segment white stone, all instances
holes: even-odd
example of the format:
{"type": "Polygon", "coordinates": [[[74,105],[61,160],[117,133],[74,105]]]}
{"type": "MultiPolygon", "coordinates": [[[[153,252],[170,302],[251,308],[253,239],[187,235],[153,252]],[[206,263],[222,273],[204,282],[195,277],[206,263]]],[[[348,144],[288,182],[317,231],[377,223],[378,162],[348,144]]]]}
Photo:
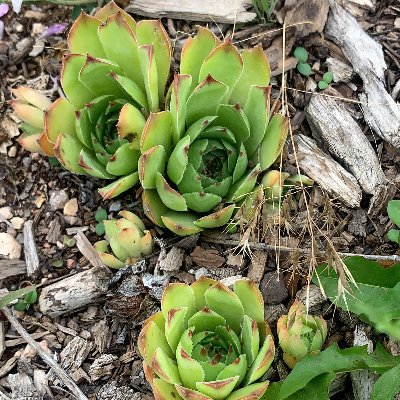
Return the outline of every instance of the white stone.
{"type": "Polygon", "coordinates": [[[17,230],[21,229],[24,223],[25,222],[23,218],[17,217],[13,217],[11,220],[12,227],[17,230]]]}
{"type": "Polygon", "coordinates": [[[8,154],[9,157],[14,158],[16,156],[17,152],[17,147],[15,146],[11,146],[13,147],[10,147],[8,154]]]}
{"type": "Polygon", "coordinates": [[[19,243],[10,235],[6,233],[0,233],[0,255],[6,256],[10,259],[19,259],[21,254],[21,247],[19,243]]]}
{"type": "Polygon", "coordinates": [[[50,204],[53,209],[63,209],[65,205],[68,201],[68,197],[67,193],[63,190],[59,190],[57,191],[52,191],[50,195],[50,201],[49,199],[50,204]]]}
{"type": "Polygon", "coordinates": [[[12,210],[10,206],[8,206],[0,208],[0,214],[7,220],[12,218],[13,217],[12,210]]]}

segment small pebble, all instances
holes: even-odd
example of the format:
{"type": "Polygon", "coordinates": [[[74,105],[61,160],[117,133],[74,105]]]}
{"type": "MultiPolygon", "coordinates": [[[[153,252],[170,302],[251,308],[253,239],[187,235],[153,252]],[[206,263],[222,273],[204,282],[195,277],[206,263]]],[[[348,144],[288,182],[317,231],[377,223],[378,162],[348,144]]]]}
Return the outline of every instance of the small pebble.
{"type": "Polygon", "coordinates": [[[42,284],[48,281],[48,278],[42,278],[41,280],[41,284],[42,284]]]}
{"type": "Polygon", "coordinates": [[[21,254],[21,247],[20,245],[10,234],[6,233],[0,233],[0,255],[6,256],[10,259],[19,259],[21,254]]]}
{"type": "Polygon", "coordinates": [[[0,214],[7,220],[12,218],[13,216],[12,210],[10,206],[8,206],[0,208],[0,214]]]}
{"type": "Polygon", "coordinates": [[[58,241],[57,240],[56,244],[59,249],[63,249],[65,246],[62,242],[58,241]]]}
{"type": "Polygon", "coordinates": [[[26,358],[31,359],[35,357],[36,355],[37,354],[35,349],[34,349],[29,345],[27,345],[24,350],[22,356],[26,358]]]}
{"type": "Polygon", "coordinates": [[[43,52],[45,45],[45,41],[42,39],[37,39],[35,43],[32,50],[29,54],[29,56],[34,57],[38,56],[39,55],[43,52]]]}
{"type": "Polygon", "coordinates": [[[53,209],[63,209],[66,204],[68,201],[68,197],[67,193],[63,190],[59,190],[57,191],[52,191],[50,195],[50,201],[49,199],[50,204],[53,209]]]}
{"type": "Polygon", "coordinates": [[[20,320],[24,319],[25,315],[25,311],[19,311],[15,310],[15,313],[18,319],[22,319],[20,320]]]}
{"type": "Polygon", "coordinates": [[[24,28],[22,24],[18,22],[15,22],[12,27],[13,31],[19,33],[23,32],[24,28]]]}
{"type": "Polygon", "coordinates": [[[22,160],[22,162],[25,167],[29,167],[32,162],[32,161],[31,157],[24,157],[22,160]]]}
{"type": "Polygon", "coordinates": [[[31,159],[35,161],[40,159],[42,157],[39,153],[35,152],[31,153],[31,159]]]}
{"type": "Polygon", "coordinates": [[[91,334],[90,332],[86,330],[82,330],[79,334],[79,336],[86,340],[89,340],[91,338],[91,334]]]}
{"type": "Polygon", "coordinates": [[[68,223],[67,224],[71,225],[71,226],[76,224],[78,220],[78,217],[74,216],[64,216],[64,220],[68,223]]]}
{"type": "Polygon", "coordinates": [[[14,239],[17,235],[17,233],[15,229],[11,227],[8,227],[6,233],[13,237],[14,239]]]}
{"type": "Polygon", "coordinates": [[[76,261],[72,259],[68,259],[67,262],[67,268],[70,269],[74,269],[76,265],[76,261]]]}
{"type": "Polygon", "coordinates": [[[16,156],[17,152],[17,147],[15,146],[11,146],[9,150],[8,155],[9,157],[14,158],[16,156]]]}
{"type": "Polygon", "coordinates": [[[20,52],[23,52],[27,47],[31,46],[31,42],[30,39],[26,38],[24,38],[15,45],[16,49],[20,52]]]}
{"type": "Polygon", "coordinates": [[[112,212],[119,212],[121,209],[121,202],[119,201],[115,201],[117,202],[112,203],[109,208],[109,211],[112,212]]]}
{"type": "Polygon", "coordinates": [[[45,27],[43,24],[39,23],[33,23],[31,35],[34,36],[40,34],[42,34],[46,28],[45,27]]]}
{"type": "Polygon", "coordinates": [[[70,200],[65,204],[63,212],[65,216],[73,216],[77,213],[78,209],[78,203],[77,198],[74,198],[70,200]]]}
{"type": "Polygon", "coordinates": [[[13,217],[11,220],[12,227],[16,230],[17,230],[21,229],[24,223],[25,222],[23,218],[17,217],[13,217]]]}

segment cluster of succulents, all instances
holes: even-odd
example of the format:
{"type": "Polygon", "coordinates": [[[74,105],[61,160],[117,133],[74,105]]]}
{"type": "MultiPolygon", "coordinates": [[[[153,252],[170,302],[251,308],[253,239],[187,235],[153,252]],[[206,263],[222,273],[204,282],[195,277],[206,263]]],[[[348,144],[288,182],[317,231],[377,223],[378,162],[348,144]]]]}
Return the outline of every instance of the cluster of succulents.
{"type": "Polygon", "coordinates": [[[144,360],[143,364],[146,378],[152,387],[156,400],[166,399],[231,400],[260,399],[268,387],[268,381],[257,382],[268,369],[274,359],[275,347],[268,323],[264,319],[264,303],[261,293],[252,281],[240,280],[235,283],[234,291],[212,279],[202,277],[190,286],[179,283],[169,284],[164,291],[161,306],[162,310],[145,321],[138,339],[138,347],[144,360]]]}
{"type": "Polygon", "coordinates": [[[68,41],[70,52],[63,61],[61,83],[66,97],[51,103],[43,95],[27,95],[26,90],[20,87],[13,92],[18,97],[11,104],[25,122],[22,127],[25,132],[20,141],[25,148],[57,158],[64,167],[77,174],[86,174],[113,181],[100,191],[104,199],[111,198],[131,188],[139,181],[143,188],[142,197],[145,213],[156,224],[182,236],[225,225],[233,214],[236,203],[253,190],[260,172],[269,168],[280,154],[287,135],[288,119],[279,113],[270,114],[269,64],[261,46],[239,52],[228,38],[222,43],[208,28],[198,27],[197,35],[187,40],[182,51],[180,73],[175,75],[169,89],[167,85],[170,76],[171,46],[169,38],[160,21],[143,20],[137,23],[112,1],[93,16],[82,13],[70,30],[68,41]]]}
{"type": "Polygon", "coordinates": [[[102,240],[95,243],[93,247],[97,250],[100,258],[107,266],[118,269],[136,263],[137,259],[152,253],[154,245],[152,236],[150,231],[146,230],[145,226],[141,219],[134,213],[127,211],[120,211],[121,219],[103,220],[105,232],[109,240],[102,240]],[[112,253],[109,250],[111,247],[112,253]]]}
{"type": "Polygon", "coordinates": [[[321,317],[314,317],[308,314],[306,308],[300,302],[295,301],[289,310],[288,315],[284,315],[278,320],[277,327],[279,343],[283,351],[283,359],[288,366],[293,369],[297,362],[301,361],[308,353],[315,354],[320,351],[327,335],[327,325],[325,320],[321,317]]]}

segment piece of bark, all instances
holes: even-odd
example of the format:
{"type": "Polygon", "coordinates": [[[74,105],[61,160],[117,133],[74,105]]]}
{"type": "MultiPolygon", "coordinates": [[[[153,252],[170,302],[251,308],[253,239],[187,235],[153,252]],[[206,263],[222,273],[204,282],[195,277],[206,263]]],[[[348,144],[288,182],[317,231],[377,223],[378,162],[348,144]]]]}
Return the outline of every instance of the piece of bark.
{"type": "Polygon", "coordinates": [[[24,243],[24,251],[27,269],[27,275],[30,277],[34,275],[37,271],[39,267],[39,259],[37,251],[34,233],[33,228],[34,220],[30,220],[25,222],[23,227],[24,243]]]}
{"type": "Polygon", "coordinates": [[[14,368],[17,364],[18,360],[21,356],[23,352],[22,350],[18,350],[13,356],[7,360],[5,364],[0,368],[0,378],[2,378],[4,376],[14,368]]]}
{"type": "Polygon", "coordinates": [[[329,150],[345,167],[357,180],[361,187],[366,193],[373,194],[377,192],[380,186],[384,186],[387,180],[382,170],[377,156],[368,140],[350,114],[340,102],[330,97],[326,96],[313,95],[309,104],[306,109],[306,117],[312,131],[313,137],[327,145],[329,150]]]}
{"type": "Polygon", "coordinates": [[[162,260],[159,260],[159,269],[168,272],[177,272],[181,268],[183,260],[184,252],[185,251],[177,247],[173,246],[171,249],[162,260]]]}
{"type": "Polygon", "coordinates": [[[366,34],[359,25],[357,21],[338,4],[333,0],[329,0],[330,10],[325,32],[327,37],[331,39],[342,48],[343,52],[352,65],[355,72],[359,75],[363,82],[365,94],[360,95],[361,105],[367,120],[376,133],[384,139],[396,147],[400,147],[400,109],[392,98],[385,89],[383,82],[385,80],[384,75],[386,68],[383,51],[381,45],[366,34]]]}
{"type": "Polygon", "coordinates": [[[46,236],[46,241],[50,243],[56,243],[60,240],[61,236],[61,226],[60,219],[56,215],[55,218],[50,222],[49,227],[49,231],[47,235],[46,236]]]}
{"type": "Polygon", "coordinates": [[[300,134],[294,136],[294,140],[297,146],[297,157],[300,168],[312,179],[316,182],[333,197],[338,199],[348,206],[354,208],[359,208],[362,195],[362,191],[353,175],[347,171],[330,156],[319,149],[315,141],[310,138],[300,134]]]}
{"type": "Polygon", "coordinates": [[[4,279],[8,277],[17,275],[24,274],[27,272],[27,266],[25,261],[17,260],[0,260],[0,279],[4,279]]]}
{"type": "Polygon", "coordinates": [[[115,367],[114,363],[118,358],[117,356],[110,354],[103,354],[94,361],[89,370],[89,374],[93,382],[103,377],[112,375],[112,371],[115,367]]]}
{"type": "Polygon", "coordinates": [[[111,274],[110,270],[104,266],[98,266],[86,271],[82,272],[60,281],[43,289],[39,298],[39,307],[42,313],[51,317],[55,317],[101,300],[108,290],[108,284],[111,274]]]}
{"type": "Polygon", "coordinates": [[[199,245],[194,250],[190,255],[193,261],[198,265],[208,268],[217,268],[222,266],[225,262],[225,258],[219,255],[218,250],[211,249],[207,250],[202,249],[199,245]]]}
{"type": "Polygon", "coordinates": [[[204,0],[200,2],[197,0],[153,0],[150,2],[147,0],[133,0],[125,9],[126,12],[157,19],[164,17],[175,19],[180,19],[184,20],[229,23],[241,23],[251,21],[257,17],[256,13],[245,10],[251,5],[251,0],[238,0],[234,1],[228,0],[220,0],[216,2],[212,0],[204,0]]]}
{"type": "Polygon", "coordinates": [[[328,67],[328,70],[332,72],[333,76],[333,81],[336,82],[350,82],[353,77],[355,73],[352,67],[346,63],[343,62],[335,58],[331,57],[330,57],[326,59],[326,63],[328,67]]]}
{"type": "Polygon", "coordinates": [[[23,400],[43,400],[43,395],[37,391],[34,385],[32,380],[29,376],[24,373],[18,373],[16,374],[10,374],[8,377],[8,382],[11,388],[12,392],[12,399],[23,400]]]}
{"type": "Polygon", "coordinates": [[[286,0],[285,5],[286,13],[284,22],[287,28],[295,24],[296,33],[296,37],[301,37],[303,38],[311,33],[316,32],[322,33],[327,19],[329,8],[328,0],[286,0]],[[299,22],[303,22],[306,21],[308,22],[300,25],[299,22]]]}
{"type": "Polygon", "coordinates": [[[42,348],[30,335],[13,315],[8,307],[4,307],[2,310],[4,314],[12,325],[13,327],[25,340],[39,355],[45,362],[48,366],[54,370],[57,375],[68,388],[74,395],[77,400],[88,400],[86,396],[82,392],[72,379],[68,375],[54,360],[52,356],[45,352],[42,348]]]}
{"type": "Polygon", "coordinates": [[[77,233],[74,237],[76,241],[76,244],[81,253],[85,256],[94,267],[106,267],[104,263],[101,260],[98,254],[98,253],[93,247],[83,232],[82,231],[77,233]]]}
{"type": "MultiPolygon", "coordinates": [[[[355,400],[369,400],[371,396],[372,389],[379,377],[374,371],[370,370],[361,370],[357,371],[351,371],[350,374],[352,380],[353,392],[355,400]]],[[[373,343],[368,337],[366,333],[364,328],[360,326],[356,326],[354,333],[354,339],[353,346],[362,346],[367,345],[367,353],[370,354],[373,352],[373,343]]]]}

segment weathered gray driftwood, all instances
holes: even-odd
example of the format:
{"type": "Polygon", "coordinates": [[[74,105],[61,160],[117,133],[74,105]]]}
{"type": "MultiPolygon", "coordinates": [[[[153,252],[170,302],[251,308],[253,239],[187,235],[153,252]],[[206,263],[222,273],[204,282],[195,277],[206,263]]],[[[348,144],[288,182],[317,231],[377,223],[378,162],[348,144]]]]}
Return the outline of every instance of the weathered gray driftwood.
{"type": "Polygon", "coordinates": [[[27,269],[27,275],[32,276],[36,273],[39,267],[39,259],[37,251],[34,233],[33,227],[34,221],[30,220],[24,223],[23,231],[24,237],[24,252],[26,261],[27,269]]]}
{"type": "Polygon", "coordinates": [[[301,169],[305,171],[308,176],[314,180],[325,190],[332,196],[337,198],[347,205],[355,208],[360,206],[362,192],[356,180],[352,174],[347,171],[330,156],[319,149],[315,141],[310,138],[300,134],[294,136],[294,140],[297,146],[297,158],[301,169]]]}
{"type": "Polygon", "coordinates": [[[354,70],[362,78],[365,93],[359,96],[366,119],[377,134],[396,147],[400,147],[400,109],[392,98],[385,89],[384,84],[384,73],[386,69],[382,47],[364,32],[355,19],[333,0],[329,0],[330,11],[325,31],[326,37],[331,39],[342,48],[343,52],[352,65],[354,70]]]}
{"type": "MultiPolygon", "coordinates": [[[[354,397],[357,400],[370,400],[372,390],[379,376],[375,372],[371,370],[360,370],[358,371],[351,371],[350,374],[352,382],[354,397]]],[[[366,333],[366,329],[361,326],[356,326],[354,334],[353,346],[362,346],[367,345],[367,353],[371,354],[373,350],[373,343],[368,337],[366,333]]]]}
{"type": "Polygon", "coordinates": [[[339,101],[327,96],[322,96],[314,95],[306,109],[306,116],[312,131],[313,136],[319,141],[324,143],[328,146],[329,150],[353,175],[357,180],[363,190],[367,193],[374,194],[378,191],[380,187],[385,185],[387,180],[382,170],[378,159],[371,145],[357,124],[346,109],[339,101]]]}
{"type": "Polygon", "coordinates": [[[4,279],[8,277],[26,273],[27,269],[26,262],[21,260],[0,260],[0,279],[4,279]]]}
{"type": "Polygon", "coordinates": [[[211,0],[204,0],[200,1],[196,0],[153,0],[150,2],[147,0],[132,0],[130,4],[125,9],[125,11],[136,14],[157,19],[164,17],[187,20],[198,21],[204,21],[209,22],[214,21],[223,23],[246,22],[253,20],[257,15],[253,12],[246,11],[251,5],[251,0],[221,0],[217,1],[211,0]]]}
{"type": "Polygon", "coordinates": [[[109,269],[104,266],[99,266],[77,274],[58,282],[48,286],[43,289],[39,298],[39,307],[42,313],[51,317],[55,317],[67,312],[74,310],[100,300],[104,296],[108,289],[108,282],[111,276],[109,269]]]}

